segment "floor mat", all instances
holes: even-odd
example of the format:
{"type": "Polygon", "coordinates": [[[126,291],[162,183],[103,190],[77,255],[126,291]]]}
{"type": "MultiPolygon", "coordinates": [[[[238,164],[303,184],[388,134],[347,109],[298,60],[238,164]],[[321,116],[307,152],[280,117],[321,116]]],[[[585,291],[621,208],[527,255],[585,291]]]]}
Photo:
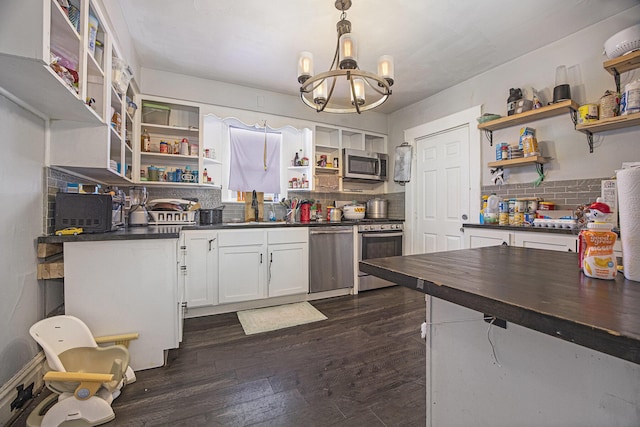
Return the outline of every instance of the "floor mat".
{"type": "Polygon", "coordinates": [[[265,332],[276,330],[327,319],[327,317],[307,302],[302,302],[270,307],[241,311],[237,312],[238,319],[241,323],[246,335],[250,335],[265,332]]]}

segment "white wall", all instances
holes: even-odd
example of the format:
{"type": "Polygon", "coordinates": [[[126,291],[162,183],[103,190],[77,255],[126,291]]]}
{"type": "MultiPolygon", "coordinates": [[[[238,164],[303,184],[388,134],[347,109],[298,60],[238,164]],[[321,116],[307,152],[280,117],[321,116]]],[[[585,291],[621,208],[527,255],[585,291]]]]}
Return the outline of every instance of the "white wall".
{"type": "MultiPolygon", "coordinates": [[[[389,145],[390,153],[403,141],[403,130],[443,117],[482,103],[484,112],[506,115],[506,103],[510,87],[532,87],[547,95],[549,102],[555,81],[555,68],[559,65],[566,65],[569,69],[572,88],[572,96],[577,103],[597,102],[606,89],[615,89],[614,78],[603,69],[602,64],[606,57],[602,54],[604,41],[617,32],[640,21],[640,5],[620,14],[473,78],[390,115],[389,126],[389,145]]],[[[628,129],[595,136],[595,150],[593,154],[589,153],[585,135],[574,130],[569,114],[534,122],[529,125],[535,128],[545,156],[552,156],[553,160],[545,166],[546,179],[551,181],[611,176],[622,161],[640,160],[639,129],[628,129]]],[[[481,167],[482,171],[482,186],[491,184],[486,162],[495,160],[495,142],[517,142],[519,126],[494,132],[494,147],[490,146],[488,140],[484,136],[480,142],[482,149],[481,167]]],[[[510,169],[509,183],[531,183],[538,177],[533,166],[510,169]]],[[[640,73],[636,71],[623,75],[623,83],[640,77],[640,73]]],[[[389,191],[402,191],[402,187],[391,183],[389,191]]],[[[540,22],[540,30],[544,32],[544,22],[540,22]]]]}
{"type": "Polygon", "coordinates": [[[44,232],[44,181],[45,125],[43,120],[25,110],[4,96],[0,95],[0,125],[3,141],[0,159],[0,191],[4,205],[0,212],[0,270],[2,274],[0,282],[0,375],[0,385],[4,384],[32,359],[38,350],[35,341],[29,336],[28,328],[42,317],[44,306],[43,290],[36,278],[36,246],[35,239],[44,232]]]}
{"type": "MultiPolygon", "coordinates": [[[[144,68],[142,68],[140,89],[142,94],[150,94],[218,106],[222,106],[296,119],[303,121],[325,123],[351,128],[386,134],[387,130],[387,115],[373,111],[369,111],[362,114],[338,114],[318,113],[303,104],[299,97],[272,92],[210,80],[144,68]]],[[[298,85],[295,81],[291,85],[298,85]]]]}

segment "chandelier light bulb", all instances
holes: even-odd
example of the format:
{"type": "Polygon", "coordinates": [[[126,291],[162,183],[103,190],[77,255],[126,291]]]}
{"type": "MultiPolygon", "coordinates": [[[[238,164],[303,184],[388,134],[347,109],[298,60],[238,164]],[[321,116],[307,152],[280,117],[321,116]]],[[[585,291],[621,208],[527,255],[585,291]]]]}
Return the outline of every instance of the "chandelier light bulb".
{"type": "Polygon", "coordinates": [[[313,57],[312,53],[306,51],[300,52],[298,63],[298,82],[303,83],[310,78],[313,74],[313,57]]]}
{"type": "Polygon", "coordinates": [[[363,79],[357,78],[352,79],[353,88],[353,92],[351,94],[351,101],[352,105],[355,105],[357,101],[357,105],[364,105],[365,101],[365,84],[363,79]],[[354,91],[355,95],[356,102],[354,102],[354,91]]]}
{"type": "Polygon", "coordinates": [[[386,80],[390,87],[392,86],[394,81],[394,68],[393,57],[389,55],[382,55],[378,60],[378,75],[386,80]]]}
{"type": "Polygon", "coordinates": [[[339,43],[340,49],[339,55],[340,59],[340,69],[353,69],[357,68],[357,47],[355,37],[350,33],[341,34],[339,43]]]}
{"type": "Polygon", "coordinates": [[[324,80],[313,90],[313,102],[318,105],[322,105],[326,103],[327,97],[327,82],[328,81],[324,80]]]}

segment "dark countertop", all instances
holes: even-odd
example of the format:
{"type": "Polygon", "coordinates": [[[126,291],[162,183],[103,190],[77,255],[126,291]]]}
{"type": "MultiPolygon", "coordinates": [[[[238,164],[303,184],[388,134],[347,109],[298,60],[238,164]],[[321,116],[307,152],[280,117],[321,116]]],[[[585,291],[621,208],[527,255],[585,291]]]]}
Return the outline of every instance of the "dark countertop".
{"type": "MultiPolygon", "coordinates": [[[[371,222],[344,220],[340,222],[319,222],[301,223],[299,222],[291,224],[281,221],[267,224],[263,222],[231,223],[223,223],[205,226],[197,225],[172,225],[137,227],[129,227],[110,232],[102,233],[85,233],[77,235],[61,236],[40,236],[36,239],[38,243],[53,243],[99,241],[128,240],[149,239],[178,239],[181,230],[218,230],[222,229],[277,228],[311,227],[334,226],[352,226],[371,222]]],[[[377,222],[396,223],[400,223],[405,221],[401,219],[382,219],[377,222]]]]}
{"type": "Polygon", "coordinates": [[[577,266],[577,254],[536,249],[505,246],[494,246],[482,248],[374,259],[360,262],[360,269],[365,272],[450,302],[571,342],[635,363],[640,365],[640,282],[627,280],[620,273],[614,281],[594,279],[585,276],[577,266]]]}
{"type": "Polygon", "coordinates": [[[526,226],[520,226],[491,224],[477,224],[465,223],[462,227],[469,228],[477,228],[486,229],[503,230],[533,232],[540,232],[557,234],[578,235],[579,231],[578,229],[564,229],[540,227],[526,226]]]}

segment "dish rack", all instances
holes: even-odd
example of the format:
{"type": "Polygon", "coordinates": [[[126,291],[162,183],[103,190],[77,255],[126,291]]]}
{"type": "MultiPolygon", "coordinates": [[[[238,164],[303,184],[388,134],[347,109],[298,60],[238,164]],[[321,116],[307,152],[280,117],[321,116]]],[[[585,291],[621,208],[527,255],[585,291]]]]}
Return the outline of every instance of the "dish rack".
{"type": "Polygon", "coordinates": [[[154,225],[190,225],[195,224],[195,216],[197,211],[149,211],[149,213],[153,219],[149,224],[154,225]]]}

